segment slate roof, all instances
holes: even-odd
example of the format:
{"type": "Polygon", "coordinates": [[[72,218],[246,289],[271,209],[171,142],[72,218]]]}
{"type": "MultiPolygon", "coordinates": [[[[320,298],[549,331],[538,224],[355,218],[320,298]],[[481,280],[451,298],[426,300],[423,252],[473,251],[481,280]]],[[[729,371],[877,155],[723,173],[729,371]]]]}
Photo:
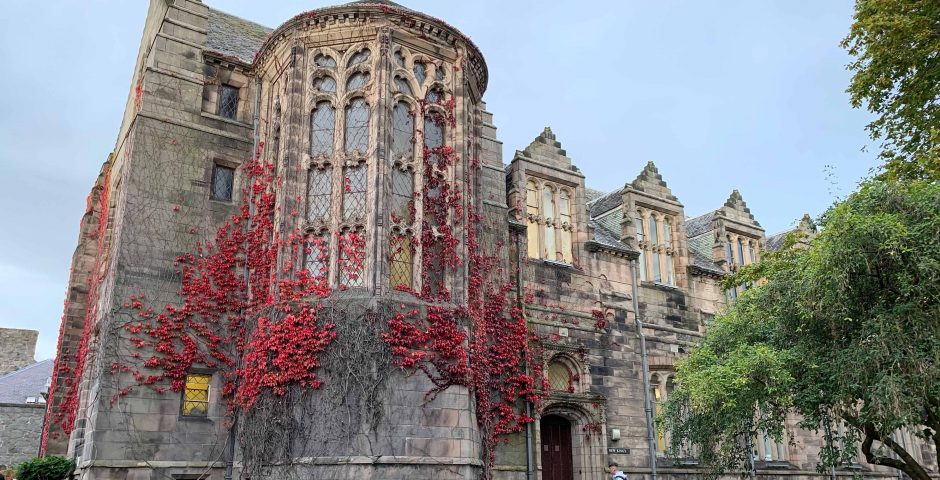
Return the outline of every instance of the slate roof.
{"type": "Polygon", "coordinates": [[[789,234],[794,232],[798,229],[795,228],[767,237],[765,244],[765,249],[773,251],[780,250],[783,246],[786,238],[789,234]]]}
{"type": "Polygon", "coordinates": [[[589,216],[593,218],[622,205],[622,199],[621,190],[619,189],[603,195],[588,203],[587,205],[589,216]]]}
{"type": "Polygon", "coordinates": [[[727,273],[724,269],[718,266],[713,260],[711,255],[707,255],[697,249],[690,248],[690,252],[693,266],[705,271],[722,275],[727,273]]]}
{"type": "Polygon", "coordinates": [[[586,186],[585,191],[585,202],[589,203],[605,195],[605,192],[595,189],[586,186]]]}
{"type": "Polygon", "coordinates": [[[708,212],[708,213],[692,218],[686,220],[685,225],[688,237],[690,239],[706,233],[712,230],[712,221],[714,217],[714,212],[708,212]]]}
{"type": "Polygon", "coordinates": [[[27,397],[33,397],[42,398],[42,393],[47,392],[47,383],[52,374],[53,359],[38,362],[0,377],[0,403],[8,403],[21,404],[26,403],[27,397]]]}
{"type": "MultiPolygon", "coordinates": [[[[251,63],[256,53],[273,29],[258,24],[210,7],[209,12],[206,48],[211,51],[216,52],[229,57],[233,57],[247,64],[251,63]]],[[[373,1],[367,3],[379,3],[373,1]]]]}
{"type": "Polygon", "coordinates": [[[634,251],[630,247],[619,239],[619,236],[594,220],[590,220],[589,224],[594,230],[594,241],[601,245],[612,248],[625,251],[634,251]]]}

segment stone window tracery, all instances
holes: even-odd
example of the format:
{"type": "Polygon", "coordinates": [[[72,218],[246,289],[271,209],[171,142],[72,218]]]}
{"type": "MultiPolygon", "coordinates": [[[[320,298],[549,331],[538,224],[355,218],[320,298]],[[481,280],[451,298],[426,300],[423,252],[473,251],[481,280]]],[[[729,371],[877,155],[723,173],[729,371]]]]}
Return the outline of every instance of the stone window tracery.
{"type": "Polygon", "coordinates": [[[369,49],[365,48],[357,52],[351,56],[348,62],[347,67],[351,67],[360,64],[365,63],[369,58],[371,53],[369,49]]]}
{"type": "Polygon", "coordinates": [[[641,255],[638,257],[639,277],[641,281],[651,281],[655,283],[673,286],[675,285],[675,276],[674,257],[676,253],[673,230],[675,223],[672,216],[657,211],[640,208],[634,214],[634,224],[636,231],[637,245],[641,255]]]}
{"type": "Polygon", "coordinates": [[[531,179],[526,182],[525,211],[527,226],[527,249],[530,257],[572,264],[574,260],[573,255],[573,236],[575,229],[572,208],[573,191],[569,188],[539,179],[531,179]]]}
{"type": "Polygon", "coordinates": [[[345,123],[345,151],[347,155],[357,153],[361,155],[365,154],[369,145],[369,122],[370,110],[364,98],[359,97],[352,100],[346,110],[345,123]]]}
{"type": "Polygon", "coordinates": [[[370,80],[370,74],[367,72],[356,72],[350,76],[347,82],[346,90],[350,91],[359,89],[368,84],[370,80]]]}
{"type": "Polygon", "coordinates": [[[314,62],[316,66],[323,68],[331,69],[335,69],[337,65],[335,60],[331,56],[324,54],[317,54],[314,58],[314,62]]]}
{"type": "Polygon", "coordinates": [[[423,85],[427,77],[427,69],[425,63],[421,61],[415,61],[413,66],[413,70],[414,76],[417,81],[418,85],[423,85]]]}
{"type": "Polygon", "coordinates": [[[336,83],[334,79],[329,76],[325,75],[315,79],[313,83],[313,88],[321,92],[328,93],[336,93],[336,83]]]}

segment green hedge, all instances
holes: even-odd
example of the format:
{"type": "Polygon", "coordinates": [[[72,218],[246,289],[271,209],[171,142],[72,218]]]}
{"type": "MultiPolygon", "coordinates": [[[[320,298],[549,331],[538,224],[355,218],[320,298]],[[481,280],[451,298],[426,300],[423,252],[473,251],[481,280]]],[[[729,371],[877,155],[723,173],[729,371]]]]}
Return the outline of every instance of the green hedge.
{"type": "Polygon", "coordinates": [[[76,466],[74,460],[55,456],[49,456],[45,457],[38,457],[20,464],[17,466],[16,475],[17,480],[63,480],[68,478],[73,472],[76,466]]]}

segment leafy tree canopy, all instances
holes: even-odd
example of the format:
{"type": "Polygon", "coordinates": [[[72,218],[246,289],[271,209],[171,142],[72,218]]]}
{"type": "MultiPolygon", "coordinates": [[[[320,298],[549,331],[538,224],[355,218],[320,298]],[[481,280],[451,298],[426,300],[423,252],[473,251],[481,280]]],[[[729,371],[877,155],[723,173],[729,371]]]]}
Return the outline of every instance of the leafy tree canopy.
{"type": "Polygon", "coordinates": [[[847,67],[855,73],[848,89],[854,107],[865,106],[878,117],[866,127],[873,140],[883,140],[881,156],[885,163],[885,175],[892,178],[927,178],[940,179],[940,3],[935,0],[857,0],[853,25],[841,45],[855,58],[847,67]]]}
{"type": "Polygon", "coordinates": [[[765,431],[780,439],[784,416],[795,413],[802,421],[801,426],[820,433],[826,442],[821,454],[820,470],[852,461],[860,448],[867,462],[900,469],[916,480],[928,480],[926,470],[890,436],[903,428],[940,447],[940,210],[940,183],[923,181],[902,183],[883,179],[866,181],[853,195],[832,207],[821,219],[821,232],[812,239],[790,238],[788,247],[776,252],[768,252],[760,263],[746,267],[726,280],[726,289],[747,282],[756,286],[745,291],[734,305],[716,317],[702,343],[677,365],[678,386],[666,403],[660,421],[671,433],[673,455],[689,442],[700,448],[699,458],[716,473],[749,466],[747,440],[765,431]]]}

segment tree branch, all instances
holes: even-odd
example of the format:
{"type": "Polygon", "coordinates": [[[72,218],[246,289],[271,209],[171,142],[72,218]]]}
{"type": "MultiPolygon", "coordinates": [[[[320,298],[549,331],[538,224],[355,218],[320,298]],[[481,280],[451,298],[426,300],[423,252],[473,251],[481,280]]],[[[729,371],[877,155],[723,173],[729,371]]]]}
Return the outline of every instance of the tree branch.
{"type": "Polygon", "coordinates": [[[921,465],[915,460],[910,455],[905,449],[889,437],[881,436],[871,423],[867,423],[863,425],[863,429],[865,436],[862,446],[862,450],[866,460],[869,464],[886,466],[897,469],[902,471],[915,480],[930,480],[930,477],[921,465]],[[902,460],[896,459],[875,454],[871,448],[874,440],[878,440],[895,452],[902,460]]]}

